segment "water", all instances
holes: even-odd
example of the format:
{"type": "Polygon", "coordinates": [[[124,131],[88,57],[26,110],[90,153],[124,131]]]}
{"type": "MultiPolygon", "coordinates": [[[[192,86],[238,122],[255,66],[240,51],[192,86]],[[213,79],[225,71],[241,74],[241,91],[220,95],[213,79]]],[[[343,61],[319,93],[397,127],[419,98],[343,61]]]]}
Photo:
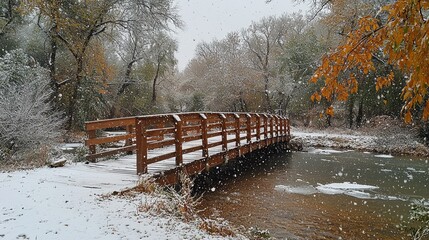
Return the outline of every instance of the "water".
{"type": "Polygon", "coordinates": [[[268,157],[261,156],[252,165],[246,162],[240,165],[238,172],[230,169],[211,175],[212,182],[206,185],[209,190],[204,195],[201,208],[205,210],[203,215],[226,218],[234,226],[255,227],[269,230],[271,236],[276,238],[309,239],[399,239],[408,238],[405,232],[398,226],[409,218],[410,203],[416,199],[429,198],[429,160],[406,157],[377,156],[371,153],[330,151],[314,149],[310,152],[279,154],[268,157]]]}

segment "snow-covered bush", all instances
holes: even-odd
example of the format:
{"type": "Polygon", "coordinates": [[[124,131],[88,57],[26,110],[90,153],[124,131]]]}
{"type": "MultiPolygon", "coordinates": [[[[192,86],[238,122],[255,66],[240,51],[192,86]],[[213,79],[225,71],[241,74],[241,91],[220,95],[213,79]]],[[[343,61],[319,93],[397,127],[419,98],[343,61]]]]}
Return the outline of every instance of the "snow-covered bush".
{"type": "Polygon", "coordinates": [[[418,240],[429,239],[429,201],[425,199],[420,199],[418,200],[416,199],[412,201],[411,206],[410,217],[404,221],[401,225],[402,230],[409,233],[407,234],[414,240],[418,240]]]}
{"type": "Polygon", "coordinates": [[[59,114],[52,111],[49,101],[51,90],[49,87],[49,72],[45,69],[39,66],[32,58],[28,56],[21,50],[15,50],[8,53],[3,57],[0,57],[0,151],[2,152],[0,160],[18,159],[22,159],[24,153],[36,153],[40,150],[52,145],[54,141],[59,135],[59,128],[62,122],[59,114]]]}
{"type": "Polygon", "coordinates": [[[412,225],[412,236],[414,240],[428,239],[429,235],[429,202],[425,201],[425,199],[421,199],[421,200],[416,201],[412,204],[411,215],[410,219],[413,224],[412,225]]]}

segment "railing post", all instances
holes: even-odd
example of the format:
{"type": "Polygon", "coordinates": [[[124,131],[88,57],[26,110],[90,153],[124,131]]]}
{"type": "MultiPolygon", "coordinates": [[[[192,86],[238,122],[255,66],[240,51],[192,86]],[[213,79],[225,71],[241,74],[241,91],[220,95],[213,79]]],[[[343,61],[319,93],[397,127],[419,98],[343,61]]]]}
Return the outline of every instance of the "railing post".
{"type": "Polygon", "coordinates": [[[246,134],[247,144],[249,144],[251,143],[251,115],[247,113],[246,116],[246,128],[247,136],[246,134]]]}
{"type": "Polygon", "coordinates": [[[136,125],[136,136],[137,158],[137,174],[143,174],[147,173],[147,161],[148,147],[147,142],[146,127],[144,123],[144,118],[137,117],[136,120],[135,127],[136,125]]]}
{"type": "Polygon", "coordinates": [[[287,134],[288,136],[287,135],[289,141],[290,139],[290,121],[288,118],[286,123],[287,129],[287,134]]]}
{"type": "Polygon", "coordinates": [[[275,124],[276,138],[276,142],[277,144],[280,140],[280,131],[279,124],[280,120],[278,115],[275,115],[275,124]]]}
{"type": "Polygon", "coordinates": [[[200,113],[201,121],[201,125],[202,143],[202,148],[203,146],[202,153],[202,157],[207,158],[208,156],[208,143],[207,130],[207,126],[208,122],[206,114],[200,113]]]}
{"type": "MultiPolygon", "coordinates": [[[[126,134],[132,134],[132,129],[133,129],[132,127],[134,126],[130,125],[128,125],[124,128],[126,128],[126,134]]],[[[132,139],[128,138],[125,140],[125,145],[123,146],[127,146],[132,145],[132,139]]]]}
{"type": "Polygon", "coordinates": [[[288,125],[287,127],[288,123],[288,120],[285,116],[284,121],[284,131],[285,141],[289,140],[288,139],[288,125]]]}
{"type": "Polygon", "coordinates": [[[268,116],[265,114],[263,114],[264,120],[264,136],[265,146],[269,145],[268,144],[268,116]]]}
{"type": "Polygon", "coordinates": [[[175,114],[173,116],[175,127],[175,140],[176,160],[176,166],[181,166],[183,162],[183,154],[182,147],[183,139],[182,122],[179,116],[175,114]]]}
{"type": "Polygon", "coordinates": [[[255,114],[256,116],[256,139],[259,143],[260,139],[261,131],[260,132],[261,124],[261,118],[259,114],[255,114]]]}
{"type": "MultiPolygon", "coordinates": [[[[164,134],[163,134],[159,136],[158,135],[156,139],[159,141],[163,141],[164,139],[164,134]]],[[[159,130],[160,129],[164,127],[164,124],[163,123],[160,123],[156,124],[156,126],[159,130]]]]}
{"type": "MultiPolygon", "coordinates": [[[[96,130],[91,130],[87,131],[88,133],[88,139],[92,139],[96,138],[96,130]]],[[[89,150],[91,154],[96,154],[96,146],[94,145],[89,145],[89,150]]]]}
{"type": "Polygon", "coordinates": [[[281,122],[280,126],[281,128],[281,142],[284,142],[285,140],[285,117],[281,116],[280,118],[281,122]]]}
{"type": "MultiPolygon", "coordinates": [[[[126,129],[127,134],[132,134],[133,132],[133,125],[128,125],[127,124],[126,129]]],[[[129,146],[133,144],[132,141],[131,137],[130,139],[129,137],[127,140],[126,138],[125,145],[125,146],[129,146]]],[[[132,151],[128,151],[127,154],[130,155],[132,154],[132,151]]]]}
{"type": "Polygon", "coordinates": [[[234,114],[235,120],[235,137],[236,147],[239,147],[241,145],[240,134],[240,116],[238,114],[234,114]]]}
{"type": "Polygon", "coordinates": [[[270,144],[272,144],[274,140],[274,120],[273,115],[270,115],[270,144]]]}
{"type": "Polygon", "coordinates": [[[219,114],[222,123],[221,128],[222,144],[222,151],[227,151],[228,147],[227,146],[227,137],[226,120],[226,116],[223,114],[219,114]]]}

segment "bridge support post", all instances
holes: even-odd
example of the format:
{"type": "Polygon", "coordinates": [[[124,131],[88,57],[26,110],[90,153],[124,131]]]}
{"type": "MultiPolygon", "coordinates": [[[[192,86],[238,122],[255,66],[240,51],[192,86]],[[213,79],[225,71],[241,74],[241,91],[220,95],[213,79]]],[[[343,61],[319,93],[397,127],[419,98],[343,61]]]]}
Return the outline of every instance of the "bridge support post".
{"type": "Polygon", "coordinates": [[[281,116],[280,119],[280,141],[283,143],[285,140],[285,135],[284,120],[285,120],[284,117],[281,116]]]}
{"type": "MultiPolygon", "coordinates": [[[[288,138],[290,138],[290,121],[291,120],[287,119],[287,123],[286,124],[287,128],[287,132],[288,138]]],[[[287,139],[289,140],[291,139],[287,139]]]]}
{"type": "Polygon", "coordinates": [[[201,125],[202,143],[202,157],[206,158],[209,156],[208,151],[208,145],[207,130],[207,126],[208,122],[207,117],[205,114],[201,113],[200,115],[201,121],[201,125]]]}
{"type": "Polygon", "coordinates": [[[241,132],[240,115],[235,113],[234,112],[235,123],[235,127],[234,125],[235,131],[235,144],[238,152],[238,156],[241,157],[242,154],[241,149],[241,135],[240,137],[241,132]]]}
{"type": "Polygon", "coordinates": [[[273,115],[270,115],[270,144],[273,144],[274,142],[274,120],[273,115]]]}
{"type": "Polygon", "coordinates": [[[276,134],[275,134],[276,136],[275,141],[277,144],[280,140],[280,127],[279,129],[280,125],[279,127],[280,121],[279,116],[274,116],[275,120],[275,130],[276,134]]]}
{"type": "Polygon", "coordinates": [[[264,124],[263,122],[264,131],[263,129],[264,141],[264,146],[267,146],[268,144],[268,116],[265,114],[263,114],[264,124]]]}
{"type": "Polygon", "coordinates": [[[284,129],[283,137],[284,145],[284,149],[287,150],[287,145],[289,141],[288,128],[288,119],[285,117],[283,117],[283,131],[284,129]]]}
{"type": "Polygon", "coordinates": [[[235,120],[235,137],[236,147],[240,147],[241,143],[240,136],[240,116],[238,114],[234,114],[235,120]]]}
{"type": "MultiPolygon", "coordinates": [[[[126,129],[127,134],[131,135],[133,132],[133,125],[128,125],[127,124],[126,129]]],[[[125,145],[123,146],[131,146],[133,144],[132,139],[133,138],[129,138],[125,140],[125,145]]],[[[125,154],[131,155],[134,153],[131,151],[129,151],[125,154]]]]}
{"type": "Polygon", "coordinates": [[[176,166],[181,166],[183,163],[183,148],[182,150],[183,137],[182,122],[179,116],[175,114],[173,117],[175,124],[175,140],[176,160],[176,166]]]}
{"type": "Polygon", "coordinates": [[[228,150],[227,143],[227,137],[226,120],[226,116],[224,114],[220,114],[221,124],[221,130],[222,146],[222,151],[226,151],[228,150]]]}
{"type": "Polygon", "coordinates": [[[283,124],[284,130],[284,141],[288,141],[288,135],[287,126],[288,122],[286,117],[284,117],[284,126],[283,124]]]}
{"type": "Polygon", "coordinates": [[[251,137],[252,139],[251,132],[252,128],[251,115],[247,113],[246,116],[246,138],[249,150],[250,153],[252,151],[251,144],[252,142],[251,137]]]}
{"type": "MultiPolygon", "coordinates": [[[[88,139],[92,139],[96,138],[96,130],[87,130],[88,135],[88,139]]],[[[91,154],[96,154],[96,146],[94,145],[89,145],[89,150],[91,154]]]]}
{"type": "Polygon", "coordinates": [[[143,174],[147,173],[147,159],[148,149],[147,140],[146,127],[144,123],[144,118],[137,117],[136,120],[135,127],[136,125],[136,140],[137,156],[136,160],[137,170],[137,174],[143,174]]]}
{"type": "Polygon", "coordinates": [[[261,118],[259,114],[255,114],[256,116],[256,140],[258,145],[258,149],[262,148],[261,147],[260,139],[261,131],[261,118]]]}

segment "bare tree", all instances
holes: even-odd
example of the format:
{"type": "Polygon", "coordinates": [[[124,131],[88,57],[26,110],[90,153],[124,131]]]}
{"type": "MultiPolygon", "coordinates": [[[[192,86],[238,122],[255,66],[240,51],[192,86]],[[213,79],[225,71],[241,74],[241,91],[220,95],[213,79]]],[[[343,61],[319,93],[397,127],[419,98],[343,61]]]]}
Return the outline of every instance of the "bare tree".
{"type": "Polygon", "coordinates": [[[272,79],[277,77],[278,61],[279,52],[281,49],[279,45],[284,41],[283,39],[286,35],[288,26],[282,23],[284,22],[274,17],[263,18],[260,22],[254,23],[248,28],[242,32],[242,36],[247,48],[249,56],[252,61],[252,66],[254,70],[258,71],[264,83],[264,92],[266,107],[266,111],[273,112],[270,90],[270,83],[272,79]]]}
{"type": "Polygon", "coordinates": [[[177,43],[171,37],[164,33],[160,32],[151,39],[151,45],[148,52],[148,64],[152,65],[154,72],[152,79],[152,95],[151,100],[152,104],[156,104],[157,98],[157,86],[160,80],[169,69],[173,69],[176,63],[176,60],[173,53],[177,50],[177,43]]]}

